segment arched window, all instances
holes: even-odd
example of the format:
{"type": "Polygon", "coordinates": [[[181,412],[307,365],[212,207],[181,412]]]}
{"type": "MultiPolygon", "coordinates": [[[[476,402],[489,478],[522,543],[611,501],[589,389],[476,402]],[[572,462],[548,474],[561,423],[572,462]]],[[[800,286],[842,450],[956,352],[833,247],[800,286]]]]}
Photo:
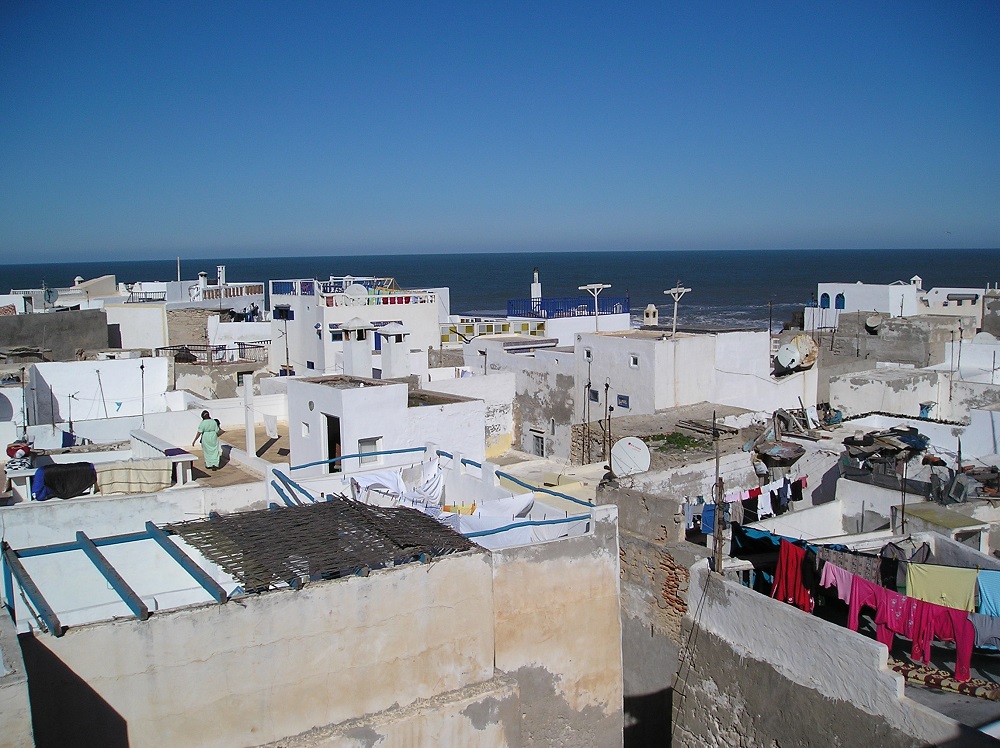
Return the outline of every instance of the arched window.
{"type": "Polygon", "coordinates": [[[828,293],[823,293],[820,297],[819,304],[820,308],[826,309],[830,307],[830,297],[828,293]]]}
{"type": "Polygon", "coordinates": [[[843,293],[838,293],[835,298],[835,308],[842,311],[845,307],[845,298],[843,293]]]}

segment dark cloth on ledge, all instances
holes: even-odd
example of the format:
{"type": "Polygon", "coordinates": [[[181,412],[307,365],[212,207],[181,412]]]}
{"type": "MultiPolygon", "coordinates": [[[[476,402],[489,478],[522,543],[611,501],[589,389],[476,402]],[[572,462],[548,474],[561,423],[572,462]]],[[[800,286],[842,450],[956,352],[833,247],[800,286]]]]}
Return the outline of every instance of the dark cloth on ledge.
{"type": "Polygon", "coordinates": [[[44,498],[53,497],[67,499],[82,495],[96,483],[96,472],[93,464],[84,462],[57,464],[46,465],[39,469],[43,474],[43,483],[48,495],[44,498]]]}

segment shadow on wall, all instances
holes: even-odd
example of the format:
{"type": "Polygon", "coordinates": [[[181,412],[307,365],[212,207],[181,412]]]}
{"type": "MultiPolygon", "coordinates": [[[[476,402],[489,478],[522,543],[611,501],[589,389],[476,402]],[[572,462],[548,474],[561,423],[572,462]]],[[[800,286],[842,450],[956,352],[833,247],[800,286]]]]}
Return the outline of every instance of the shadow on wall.
{"type": "Polygon", "coordinates": [[[625,722],[623,748],[662,748],[671,744],[672,688],[666,688],[653,693],[636,696],[629,696],[624,699],[625,722]]]}
{"type": "Polygon", "coordinates": [[[822,477],[819,485],[813,490],[812,497],[812,505],[816,506],[831,502],[835,499],[836,490],[836,486],[839,476],[839,467],[834,464],[822,477]]]}
{"type": "Polygon", "coordinates": [[[67,746],[113,748],[127,748],[129,744],[127,722],[84,681],[74,673],[40,641],[31,634],[22,634],[19,638],[27,674],[35,745],[39,748],[63,748],[67,746]]]}

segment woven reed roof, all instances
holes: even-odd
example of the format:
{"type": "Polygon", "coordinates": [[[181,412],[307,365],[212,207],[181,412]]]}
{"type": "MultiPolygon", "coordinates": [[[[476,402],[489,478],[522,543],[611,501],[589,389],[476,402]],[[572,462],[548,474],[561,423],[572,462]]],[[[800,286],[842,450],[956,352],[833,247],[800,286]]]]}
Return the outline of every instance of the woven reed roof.
{"type": "Polygon", "coordinates": [[[296,586],[304,580],[331,579],[416,561],[422,561],[479,547],[471,541],[425,514],[413,509],[377,507],[346,499],[335,499],[325,502],[302,506],[246,512],[166,525],[164,529],[179,536],[239,581],[247,592],[261,591],[286,584],[296,586]]]}

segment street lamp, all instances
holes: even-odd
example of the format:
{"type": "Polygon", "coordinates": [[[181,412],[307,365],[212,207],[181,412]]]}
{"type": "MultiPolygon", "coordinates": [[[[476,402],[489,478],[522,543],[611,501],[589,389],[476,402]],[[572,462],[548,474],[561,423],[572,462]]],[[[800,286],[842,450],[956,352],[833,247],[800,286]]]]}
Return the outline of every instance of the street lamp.
{"type": "Polygon", "coordinates": [[[598,298],[599,294],[605,289],[610,288],[611,284],[593,283],[577,287],[579,291],[587,291],[594,297],[595,321],[595,332],[599,331],[599,321],[598,298]]]}
{"type": "Polygon", "coordinates": [[[673,299],[674,303],[672,331],[671,338],[673,339],[676,334],[676,329],[678,302],[684,294],[691,291],[693,289],[683,287],[679,280],[674,288],[664,291],[664,294],[670,295],[673,299]]]}

